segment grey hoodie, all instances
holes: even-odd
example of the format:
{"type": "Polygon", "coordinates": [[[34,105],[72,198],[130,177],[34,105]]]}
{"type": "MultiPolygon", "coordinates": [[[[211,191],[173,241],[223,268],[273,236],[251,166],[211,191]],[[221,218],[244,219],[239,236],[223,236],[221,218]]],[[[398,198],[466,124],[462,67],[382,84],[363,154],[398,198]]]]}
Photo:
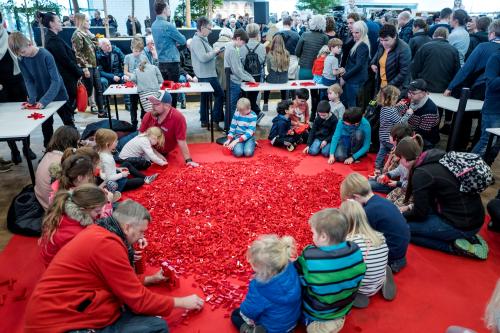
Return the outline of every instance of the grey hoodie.
{"type": "Polygon", "coordinates": [[[217,55],[209,43],[207,38],[201,36],[196,33],[192,39],[191,46],[190,45],[191,52],[191,56],[192,64],[196,77],[200,78],[204,78],[217,77],[215,66],[215,59],[217,55]]]}
{"type": "Polygon", "coordinates": [[[254,80],[250,74],[244,70],[242,61],[240,55],[240,50],[235,47],[233,43],[228,43],[225,50],[224,57],[224,68],[231,68],[232,73],[230,77],[231,81],[237,84],[241,84],[242,81],[249,81],[253,82],[254,80]]]}

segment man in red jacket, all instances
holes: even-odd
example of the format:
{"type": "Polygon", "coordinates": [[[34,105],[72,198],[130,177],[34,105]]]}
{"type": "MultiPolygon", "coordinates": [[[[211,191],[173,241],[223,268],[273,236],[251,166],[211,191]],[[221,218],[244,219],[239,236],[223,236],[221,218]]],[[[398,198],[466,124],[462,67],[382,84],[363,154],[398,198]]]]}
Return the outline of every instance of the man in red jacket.
{"type": "MultiPolygon", "coordinates": [[[[155,293],[146,288],[134,271],[134,251],[132,245],[143,237],[151,218],[149,212],[141,205],[131,200],[126,200],[114,211],[112,217],[102,220],[96,225],[89,226],[61,249],[56,255],[36,287],[27,306],[25,320],[25,332],[90,332],[94,329],[104,332],[118,332],[122,333],[133,332],[168,332],[167,324],[163,319],[155,316],[166,316],[176,307],[188,309],[202,309],[204,301],[196,295],[184,297],[171,297],[155,293]]],[[[166,279],[160,274],[159,280],[166,279]]]]}

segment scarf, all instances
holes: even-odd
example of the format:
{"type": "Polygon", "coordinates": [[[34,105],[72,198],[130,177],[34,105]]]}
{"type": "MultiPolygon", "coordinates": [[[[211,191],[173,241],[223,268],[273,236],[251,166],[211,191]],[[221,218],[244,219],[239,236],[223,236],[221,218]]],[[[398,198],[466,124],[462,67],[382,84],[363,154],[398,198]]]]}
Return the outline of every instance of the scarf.
{"type": "Polygon", "coordinates": [[[13,71],[13,75],[19,75],[20,73],[20,69],[18,63],[18,59],[16,55],[8,48],[8,34],[0,21],[0,59],[2,59],[5,55],[7,51],[9,52],[13,61],[14,66],[13,71]]]}
{"type": "Polygon", "coordinates": [[[427,94],[421,101],[417,103],[411,102],[409,107],[413,110],[415,111],[421,108],[427,101],[429,97],[427,94]]]}
{"type": "Polygon", "coordinates": [[[125,235],[122,230],[118,222],[111,216],[106,218],[97,221],[97,225],[98,225],[115,234],[121,238],[123,242],[127,249],[129,261],[132,267],[134,268],[135,267],[134,262],[134,254],[135,252],[133,248],[128,242],[125,235]]]}

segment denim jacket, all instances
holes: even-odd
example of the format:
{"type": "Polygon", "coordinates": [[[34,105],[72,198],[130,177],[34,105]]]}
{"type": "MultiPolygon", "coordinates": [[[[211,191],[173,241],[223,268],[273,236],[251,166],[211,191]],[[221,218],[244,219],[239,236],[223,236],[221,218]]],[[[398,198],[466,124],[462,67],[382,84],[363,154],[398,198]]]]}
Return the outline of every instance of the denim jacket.
{"type": "Polygon", "coordinates": [[[176,28],[172,23],[168,22],[165,18],[161,16],[157,16],[151,27],[152,31],[153,38],[155,42],[157,50],[158,56],[158,61],[161,63],[180,62],[180,56],[176,44],[182,45],[186,45],[186,39],[176,28]]]}

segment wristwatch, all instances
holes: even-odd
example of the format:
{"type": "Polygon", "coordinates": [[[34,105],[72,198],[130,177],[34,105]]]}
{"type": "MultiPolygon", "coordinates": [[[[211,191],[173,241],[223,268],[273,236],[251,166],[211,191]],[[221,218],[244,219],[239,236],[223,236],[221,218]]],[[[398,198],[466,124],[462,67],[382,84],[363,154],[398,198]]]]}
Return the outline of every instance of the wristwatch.
{"type": "Polygon", "coordinates": [[[186,164],[193,161],[191,158],[187,158],[186,160],[185,158],[185,162],[186,164]]]}

